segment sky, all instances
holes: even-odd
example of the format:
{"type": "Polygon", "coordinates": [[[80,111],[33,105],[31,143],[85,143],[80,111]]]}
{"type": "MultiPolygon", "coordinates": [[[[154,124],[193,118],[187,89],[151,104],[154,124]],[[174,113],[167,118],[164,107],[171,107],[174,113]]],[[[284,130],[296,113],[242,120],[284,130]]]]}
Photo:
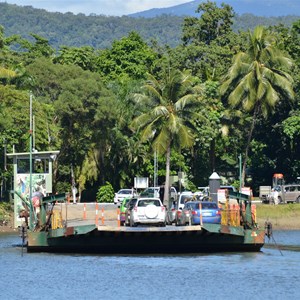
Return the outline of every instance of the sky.
{"type": "Polygon", "coordinates": [[[51,12],[71,12],[75,14],[82,13],[87,15],[94,14],[99,15],[116,16],[120,16],[142,11],[147,10],[153,8],[160,8],[169,7],[177,5],[184,3],[190,2],[193,0],[155,0],[157,1],[149,0],[0,0],[0,2],[5,2],[9,4],[15,4],[21,6],[31,6],[35,8],[39,8],[44,9],[51,12]]]}

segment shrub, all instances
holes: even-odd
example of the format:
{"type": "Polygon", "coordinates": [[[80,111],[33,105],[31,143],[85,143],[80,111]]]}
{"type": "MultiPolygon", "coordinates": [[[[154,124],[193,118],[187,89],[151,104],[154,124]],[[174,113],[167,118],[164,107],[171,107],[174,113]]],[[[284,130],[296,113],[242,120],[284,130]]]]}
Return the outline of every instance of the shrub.
{"type": "Polygon", "coordinates": [[[114,196],[114,190],[112,186],[109,182],[105,182],[107,183],[105,185],[100,187],[97,193],[96,198],[97,202],[100,203],[109,203],[113,202],[114,196]]]}

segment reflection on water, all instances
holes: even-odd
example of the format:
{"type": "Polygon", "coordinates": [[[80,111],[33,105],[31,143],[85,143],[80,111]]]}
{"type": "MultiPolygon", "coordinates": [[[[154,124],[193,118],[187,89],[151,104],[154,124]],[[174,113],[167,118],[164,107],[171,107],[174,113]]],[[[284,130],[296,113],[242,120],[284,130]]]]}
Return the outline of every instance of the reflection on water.
{"type": "MultiPolygon", "coordinates": [[[[298,298],[300,291],[299,285],[294,284],[300,277],[300,261],[298,252],[283,249],[282,254],[275,248],[264,247],[260,253],[232,253],[180,255],[153,255],[117,256],[85,255],[63,255],[36,253],[21,255],[20,238],[16,235],[0,235],[0,259],[2,275],[0,282],[1,299],[15,299],[19,298],[38,299],[67,299],[74,297],[81,299],[192,299],[273,299],[298,298]]],[[[285,231],[273,233],[277,244],[300,246],[300,231],[285,231]]]]}

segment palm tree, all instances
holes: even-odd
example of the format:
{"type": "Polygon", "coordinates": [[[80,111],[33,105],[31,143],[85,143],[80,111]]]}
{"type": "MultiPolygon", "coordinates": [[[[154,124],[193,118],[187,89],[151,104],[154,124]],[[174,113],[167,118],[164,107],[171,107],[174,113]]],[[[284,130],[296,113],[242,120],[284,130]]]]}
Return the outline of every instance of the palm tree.
{"type": "Polygon", "coordinates": [[[192,127],[188,126],[195,116],[195,109],[197,104],[197,98],[192,87],[191,77],[177,70],[169,69],[165,70],[161,80],[157,80],[154,76],[149,75],[146,84],[142,87],[143,93],[139,94],[135,94],[134,98],[136,102],[142,109],[141,114],[134,119],[132,123],[133,128],[141,130],[141,141],[153,140],[152,145],[153,149],[158,151],[158,153],[166,155],[166,173],[164,199],[165,206],[169,207],[169,192],[170,186],[169,182],[170,168],[170,158],[171,148],[175,147],[179,149],[193,146],[194,140],[192,131],[192,127]]]}
{"type": "Polygon", "coordinates": [[[242,186],[244,185],[246,164],[252,136],[256,121],[260,114],[266,119],[269,114],[273,112],[276,105],[280,99],[291,100],[295,97],[292,86],[293,82],[292,77],[286,72],[292,67],[292,60],[276,47],[276,39],[274,35],[262,26],[258,26],[254,30],[253,34],[249,33],[247,52],[240,52],[234,57],[232,66],[228,72],[221,87],[221,95],[228,97],[228,101],[231,107],[236,108],[241,108],[245,111],[252,114],[252,120],[248,135],[248,138],[245,150],[242,173],[242,186]]]}

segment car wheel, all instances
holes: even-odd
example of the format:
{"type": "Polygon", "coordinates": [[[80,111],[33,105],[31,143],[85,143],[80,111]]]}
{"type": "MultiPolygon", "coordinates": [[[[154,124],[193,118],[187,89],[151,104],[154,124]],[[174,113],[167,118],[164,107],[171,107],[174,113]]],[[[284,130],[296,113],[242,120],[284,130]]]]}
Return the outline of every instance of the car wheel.
{"type": "Polygon", "coordinates": [[[300,203],[300,196],[296,199],[296,203],[300,203]]]}

